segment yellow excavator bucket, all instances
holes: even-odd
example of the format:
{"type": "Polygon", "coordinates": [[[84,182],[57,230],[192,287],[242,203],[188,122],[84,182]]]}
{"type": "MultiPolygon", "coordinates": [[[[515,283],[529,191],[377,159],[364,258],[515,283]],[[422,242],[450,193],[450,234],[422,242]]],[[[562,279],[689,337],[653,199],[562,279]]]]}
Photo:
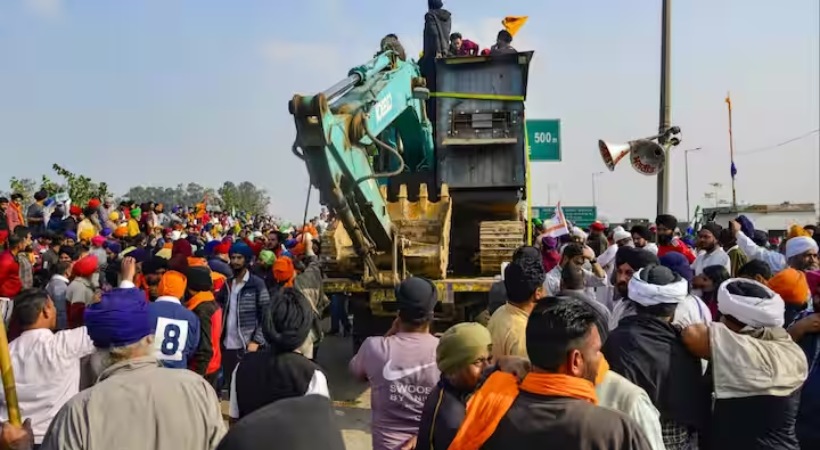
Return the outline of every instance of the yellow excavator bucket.
{"type": "MultiPolygon", "coordinates": [[[[420,184],[417,202],[408,201],[407,185],[401,185],[395,202],[387,202],[387,211],[394,226],[397,252],[395,262],[393,252],[384,252],[375,256],[375,261],[380,271],[387,274],[391,273],[396,263],[401,272],[397,274],[400,279],[405,273],[437,280],[445,279],[449,260],[449,246],[452,206],[447,185],[442,185],[438,202],[430,202],[427,184],[420,184]]],[[[325,264],[325,272],[331,277],[346,277],[363,274],[363,266],[352,245],[352,241],[341,223],[337,221],[334,227],[328,230],[322,238],[322,258],[325,264]]],[[[382,186],[382,196],[387,199],[386,186],[382,186]]]]}

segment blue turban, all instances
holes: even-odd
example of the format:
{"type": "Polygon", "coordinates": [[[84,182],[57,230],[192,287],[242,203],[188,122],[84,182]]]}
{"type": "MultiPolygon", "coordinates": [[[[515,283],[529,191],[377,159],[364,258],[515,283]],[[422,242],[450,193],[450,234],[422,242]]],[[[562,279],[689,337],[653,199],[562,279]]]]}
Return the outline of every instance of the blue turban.
{"type": "Polygon", "coordinates": [[[236,242],[231,246],[229,254],[238,254],[242,255],[245,259],[246,263],[250,263],[253,256],[253,252],[249,246],[243,242],[236,242]]]}
{"type": "Polygon", "coordinates": [[[107,249],[108,249],[113,253],[117,255],[122,252],[122,247],[120,243],[116,241],[110,240],[107,243],[107,249]]]}
{"type": "Polygon", "coordinates": [[[741,227],[741,231],[749,238],[753,238],[755,234],[755,228],[752,222],[749,218],[744,215],[739,215],[736,219],[739,223],[741,227]]]}
{"type": "Polygon", "coordinates": [[[690,284],[694,277],[694,273],[687,259],[683,254],[676,252],[670,252],[659,258],[661,264],[688,281],[690,284]]]}
{"type": "Polygon", "coordinates": [[[147,261],[149,257],[149,252],[143,248],[136,248],[125,255],[125,257],[131,257],[135,259],[139,263],[147,261]]]}
{"type": "Polygon", "coordinates": [[[214,254],[214,250],[216,246],[220,244],[221,242],[217,240],[214,240],[207,242],[204,247],[204,252],[206,256],[210,256],[214,254]]]}
{"type": "Polygon", "coordinates": [[[75,232],[71,231],[66,231],[64,234],[65,237],[70,239],[75,240],[77,239],[77,236],[75,232]]]}
{"type": "Polygon", "coordinates": [[[84,319],[89,336],[96,347],[101,348],[121,347],[136,343],[146,336],[150,335],[154,332],[149,312],[149,306],[146,300],[144,292],[136,288],[117,288],[103,294],[100,302],[89,305],[85,310],[84,319]]]}

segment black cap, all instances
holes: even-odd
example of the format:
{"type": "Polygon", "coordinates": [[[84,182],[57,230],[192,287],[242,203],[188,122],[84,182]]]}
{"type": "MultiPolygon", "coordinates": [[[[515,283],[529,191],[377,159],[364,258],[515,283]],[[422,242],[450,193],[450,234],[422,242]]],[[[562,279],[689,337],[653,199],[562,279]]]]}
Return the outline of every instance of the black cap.
{"type": "Polygon", "coordinates": [[[396,289],[395,294],[400,317],[404,320],[416,320],[431,319],[437,302],[437,291],[432,282],[424,278],[418,277],[412,277],[403,281],[396,289]]]}

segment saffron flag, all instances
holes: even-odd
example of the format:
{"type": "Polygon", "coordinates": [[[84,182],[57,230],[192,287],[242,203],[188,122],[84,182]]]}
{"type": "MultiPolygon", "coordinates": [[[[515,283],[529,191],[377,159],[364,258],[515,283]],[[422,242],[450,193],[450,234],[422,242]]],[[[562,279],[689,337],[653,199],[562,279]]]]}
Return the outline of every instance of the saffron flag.
{"type": "Polygon", "coordinates": [[[569,234],[569,227],[559,201],[556,206],[552,217],[543,223],[544,235],[558,238],[557,237],[569,234]]]}
{"type": "Polygon", "coordinates": [[[507,16],[501,22],[504,29],[508,31],[510,35],[515,36],[516,34],[526,22],[528,20],[528,16],[507,16]]]}

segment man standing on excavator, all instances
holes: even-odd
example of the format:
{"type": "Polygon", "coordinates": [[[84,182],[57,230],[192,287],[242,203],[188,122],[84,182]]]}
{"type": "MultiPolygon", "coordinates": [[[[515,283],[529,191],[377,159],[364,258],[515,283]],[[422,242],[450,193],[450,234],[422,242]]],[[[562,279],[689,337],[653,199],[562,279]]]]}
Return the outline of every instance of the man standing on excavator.
{"type": "MultiPolygon", "coordinates": [[[[419,62],[421,74],[426,78],[428,89],[432,92],[436,91],[435,70],[435,61],[437,58],[449,56],[450,45],[449,40],[452,25],[451,18],[451,14],[448,10],[444,9],[442,0],[428,0],[428,11],[425,15],[425,22],[423,36],[423,54],[419,62]]],[[[428,114],[431,110],[432,109],[428,109],[428,114]]]]}

